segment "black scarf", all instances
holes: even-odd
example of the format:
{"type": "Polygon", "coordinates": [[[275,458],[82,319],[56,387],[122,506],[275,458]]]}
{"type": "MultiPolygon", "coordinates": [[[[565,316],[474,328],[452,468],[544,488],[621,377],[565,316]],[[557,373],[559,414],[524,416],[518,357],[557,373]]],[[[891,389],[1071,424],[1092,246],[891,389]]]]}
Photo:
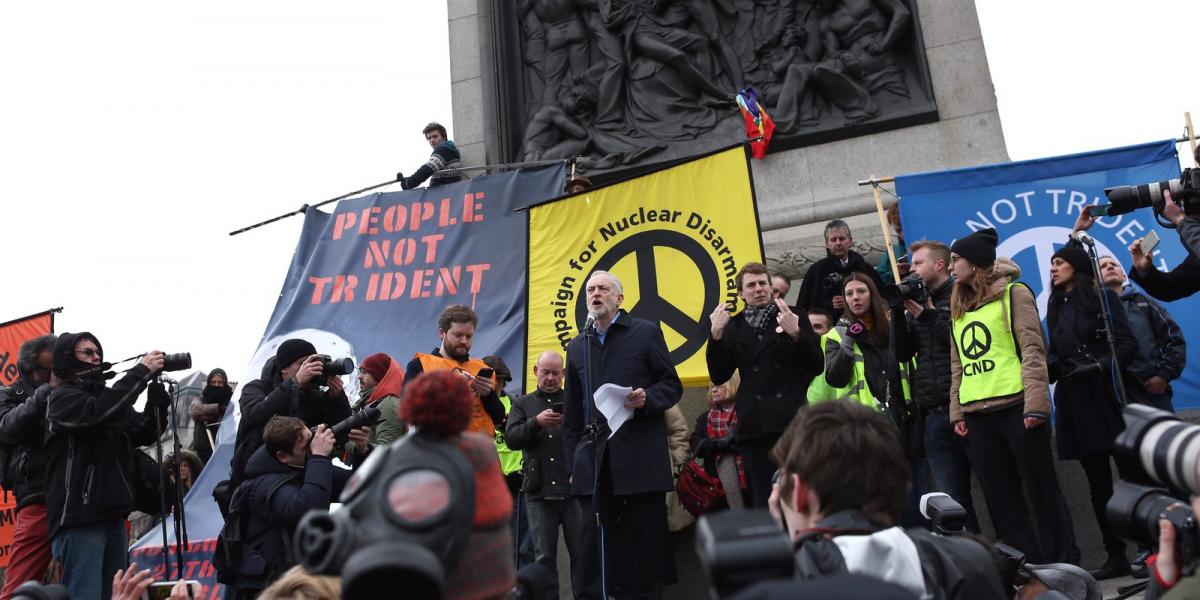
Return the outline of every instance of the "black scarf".
{"type": "Polygon", "coordinates": [[[743,312],[744,317],[747,322],[760,337],[767,333],[768,329],[776,324],[774,317],[778,314],[778,307],[773,303],[769,303],[761,307],[755,307],[747,306],[743,312]]]}

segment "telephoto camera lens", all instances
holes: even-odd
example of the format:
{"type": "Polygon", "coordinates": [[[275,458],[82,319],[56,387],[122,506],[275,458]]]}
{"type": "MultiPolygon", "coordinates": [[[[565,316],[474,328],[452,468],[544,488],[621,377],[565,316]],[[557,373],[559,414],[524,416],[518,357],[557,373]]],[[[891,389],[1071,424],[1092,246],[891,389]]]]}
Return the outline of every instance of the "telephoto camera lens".
{"type": "Polygon", "coordinates": [[[1188,504],[1176,498],[1164,494],[1162,490],[1119,481],[1114,484],[1114,493],[1106,507],[1106,515],[1115,532],[1120,536],[1147,547],[1157,547],[1159,538],[1159,519],[1166,519],[1175,527],[1177,544],[1181,556],[1181,564],[1189,564],[1197,555],[1198,535],[1195,515],[1188,504]]]}
{"type": "Polygon", "coordinates": [[[192,359],[190,353],[183,352],[181,353],[164,354],[164,365],[162,370],[165,372],[173,372],[192,368],[192,359]]]}
{"type": "Polygon", "coordinates": [[[322,361],[323,375],[332,375],[341,376],[353,374],[355,366],[353,359],[348,357],[336,359],[331,358],[329,355],[319,355],[322,361]]]}
{"type": "Polygon", "coordinates": [[[1179,494],[1200,494],[1200,484],[1197,480],[1197,463],[1200,459],[1200,426],[1180,420],[1176,415],[1142,405],[1132,404],[1122,409],[1126,428],[1114,441],[1114,450],[1123,478],[1127,479],[1140,468],[1150,480],[1167,486],[1179,494]]]}

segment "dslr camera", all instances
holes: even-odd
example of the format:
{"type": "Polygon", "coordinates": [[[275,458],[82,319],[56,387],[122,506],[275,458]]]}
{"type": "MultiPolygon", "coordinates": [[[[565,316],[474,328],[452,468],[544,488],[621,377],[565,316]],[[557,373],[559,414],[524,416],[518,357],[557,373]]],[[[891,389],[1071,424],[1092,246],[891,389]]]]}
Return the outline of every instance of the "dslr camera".
{"type": "Polygon", "coordinates": [[[1164,191],[1169,191],[1173,200],[1187,216],[1200,216],[1200,168],[1183,169],[1179,178],[1163,181],[1109,188],[1104,190],[1110,204],[1107,214],[1111,216],[1127,213],[1139,208],[1152,207],[1156,215],[1161,213],[1165,200],[1164,191]]]}
{"type": "Polygon", "coordinates": [[[1200,492],[1196,469],[1200,456],[1200,426],[1180,420],[1175,414],[1132,403],[1122,410],[1126,428],[1114,441],[1114,453],[1122,480],[1115,483],[1113,495],[1106,507],[1107,518],[1119,535],[1149,547],[1157,546],[1159,535],[1158,520],[1166,518],[1175,528],[1178,559],[1185,575],[1193,573],[1200,555],[1200,532],[1191,506],[1181,499],[1200,492]]]}
{"type": "Polygon", "coordinates": [[[912,300],[922,305],[929,299],[929,289],[921,277],[915,274],[911,274],[898,283],[886,286],[883,291],[883,295],[890,306],[899,306],[906,300],[912,300]]]}
{"type": "Polygon", "coordinates": [[[845,278],[845,275],[837,272],[830,273],[824,277],[823,282],[824,287],[828,289],[833,289],[840,292],[842,290],[845,278]]]}
{"type": "Polygon", "coordinates": [[[349,375],[353,373],[355,367],[353,359],[348,357],[335,359],[328,355],[323,354],[319,354],[318,357],[321,362],[324,376],[332,375],[339,376],[349,375]]]}

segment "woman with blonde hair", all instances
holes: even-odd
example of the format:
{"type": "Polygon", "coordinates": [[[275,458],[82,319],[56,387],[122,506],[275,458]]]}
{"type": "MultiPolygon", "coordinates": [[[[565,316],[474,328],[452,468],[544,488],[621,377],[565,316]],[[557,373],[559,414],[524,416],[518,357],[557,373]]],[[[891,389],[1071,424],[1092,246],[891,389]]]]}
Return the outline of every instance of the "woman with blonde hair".
{"type": "Polygon", "coordinates": [[[691,439],[691,450],[696,459],[703,460],[705,470],[708,474],[719,478],[725,491],[727,504],[732,509],[745,508],[748,486],[742,458],[738,452],[734,440],[739,420],[733,404],[740,382],[740,375],[736,370],[728,381],[710,386],[707,395],[709,409],[698,417],[691,439]]]}
{"type": "Polygon", "coordinates": [[[966,438],[971,462],[984,491],[991,518],[1002,541],[1025,552],[1032,563],[1077,562],[1078,550],[1070,547],[1065,508],[1051,453],[1050,411],[1046,357],[1041,322],[1031,290],[1017,281],[1021,270],[1009,259],[996,257],[998,234],[990,227],[957,240],[951,247],[951,271],[956,280],[951,297],[951,383],[949,413],[957,435],[966,438]],[[1022,483],[1028,486],[1038,527],[1035,531],[1024,501],[1022,483]]]}

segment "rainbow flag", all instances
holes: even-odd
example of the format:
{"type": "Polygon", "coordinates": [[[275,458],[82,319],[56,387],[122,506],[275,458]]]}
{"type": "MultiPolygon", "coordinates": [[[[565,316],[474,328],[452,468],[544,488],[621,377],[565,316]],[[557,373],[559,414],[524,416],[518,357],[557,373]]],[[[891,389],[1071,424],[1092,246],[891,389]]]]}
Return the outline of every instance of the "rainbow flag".
{"type": "Polygon", "coordinates": [[[759,102],[757,93],[751,86],[741,90],[737,96],[737,102],[745,122],[747,135],[751,142],[752,155],[758,159],[764,159],[776,125],[759,102]]]}

